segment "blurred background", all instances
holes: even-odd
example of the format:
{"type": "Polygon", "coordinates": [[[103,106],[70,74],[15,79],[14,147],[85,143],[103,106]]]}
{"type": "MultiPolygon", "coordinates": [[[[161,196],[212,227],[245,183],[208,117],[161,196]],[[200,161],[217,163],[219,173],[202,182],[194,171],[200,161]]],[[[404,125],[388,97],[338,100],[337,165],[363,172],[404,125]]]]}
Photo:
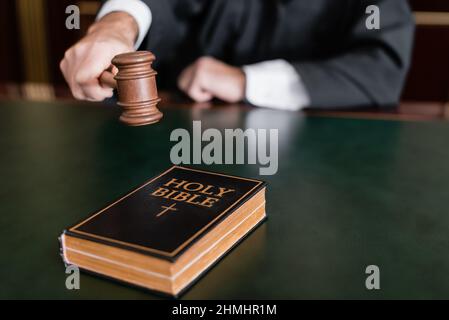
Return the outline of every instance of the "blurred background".
{"type": "MultiPolygon", "coordinates": [[[[97,0],[1,0],[0,5],[0,99],[21,99],[38,100],[71,99],[70,93],[59,70],[59,63],[66,49],[74,43],[82,36],[93,21],[101,2],[97,0]],[[66,7],[73,4],[80,8],[81,19],[80,30],[69,30],[65,28],[66,7]]],[[[427,102],[425,103],[405,103],[401,108],[407,107],[414,112],[425,113],[434,113],[449,118],[449,0],[409,0],[415,15],[417,27],[412,67],[403,94],[403,102],[427,102]]]]}

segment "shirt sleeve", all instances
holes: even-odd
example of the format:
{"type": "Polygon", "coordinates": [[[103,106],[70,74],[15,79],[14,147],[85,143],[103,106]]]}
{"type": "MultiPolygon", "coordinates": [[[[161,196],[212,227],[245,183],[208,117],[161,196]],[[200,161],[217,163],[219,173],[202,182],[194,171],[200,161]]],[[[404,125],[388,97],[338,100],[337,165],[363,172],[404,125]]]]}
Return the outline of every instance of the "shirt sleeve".
{"type": "Polygon", "coordinates": [[[310,105],[310,97],[300,75],[291,64],[284,60],[281,59],[277,60],[272,60],[244,66],[243,70],[246,76],[246,88],[245,97],[248,102],[256,106],[295,111],[306,107],[310,105]]]}
{"type": "Polygon", "coordinates": [[[104,16],[112,12],[118,11],[122,11],[127,13],[132,16],[135,20],[138,26],[139,32],[137,39],[134,46],[136,50],[141,44],[143,40],[148,32],[151,25],[152,19],[152,14],[150,9],[145,3],[140,0],[107,0],[104,4],[97,15],[96,20],[100,19],[104,16]]]}

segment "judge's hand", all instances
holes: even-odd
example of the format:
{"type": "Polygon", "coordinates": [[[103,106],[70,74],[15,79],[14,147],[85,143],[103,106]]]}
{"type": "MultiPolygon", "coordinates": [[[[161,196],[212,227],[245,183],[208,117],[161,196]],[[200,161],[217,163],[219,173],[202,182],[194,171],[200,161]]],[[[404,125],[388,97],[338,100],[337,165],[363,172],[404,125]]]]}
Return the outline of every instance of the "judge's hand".
{"type": "Polygon", "coordinates": [[[211,57],[202,57],[184,70],[180,75],[178,79],[178,87],[191,98],[198,102],[204,102],[209,101],[214,98],[218,98],[229,103],[234,103],[243,100],[245,93],[245,76],[243,71],[239,68],[228,65],[211,57]]]}
{"type": "MultiPolygon", "coordinates": [[[[63,59],[60,64],[60,68],[69,86],[74,97],[81,100],[101,101],[107,97],[111,97],[113,93],[113,88],[102,87],[98,79],[102,72],[110,67],[112,58],[117,54],[134,51],[133,45],[138,33],[138,26],[134,19],[126,13],[122,12],[114,12],[105,16],[90,27],[86,36],[73,46],[66,51],[63,59]]],[[[116,74],[116,69],[112,71],[116,74]]]]}

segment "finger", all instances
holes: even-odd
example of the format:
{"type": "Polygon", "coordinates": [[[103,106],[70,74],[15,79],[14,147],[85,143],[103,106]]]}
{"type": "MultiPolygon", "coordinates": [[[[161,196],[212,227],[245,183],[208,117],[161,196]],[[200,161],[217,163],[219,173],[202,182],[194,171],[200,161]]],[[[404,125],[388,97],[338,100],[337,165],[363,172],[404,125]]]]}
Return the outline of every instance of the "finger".
{"type": "Polygon", "coordinates": [[[74,63],[71,56],[69,52],[66,52],[64,59],[62,60],[60,64],[60,68],[65,79],[70,89],[73,96],[77,99],[81,100],[85,98],[83,94],[81,89],[79,87],[75,82],[73,78],[72,67],[74,63]]]}
{"type": "Polygon", "coordinates": [[[116,75],[118,72],[118,68],[113,65],[111,65],[110,68],[111,73],[114,75],[116,75]]]}
{"type": "Polygon", "coordinates": [[[202,78],[198,72],[198,63],[194,63],[185,69],[178,78],[178,85],[179,89],[183,91],[186,94],[192,99],[197,102],[205,102],[209,101],[214,97],[206,90],[204,90],[201,84],[202,78]]]}
{"type": "Polygon", "coordinates": [[[113,89],[111,88],[106,88],[101,86],[97,78],[92,80],[80,86],[81,89],[83,93],[86,98],[87,99],[91,101],[101,101],[108,97],[111,97],[113,94],[113,89]]]}
{"type": "Polygon", "coordinates": [[[178,78],[177,85],[178,83],[178,88],[182,91],[186,93],[193,80],[193,71],[194,67],[195,66],[191,65],[190,66],[183,70],[183,71],[178,78]]]}
{"type": "Polygon", "coordinates": [[[112,89],[107,87],[102,86],[99,80],[100,75],[102,74],[104,70],[110,67],[110,58],[102,59],[95,58],[96,55],[88,55],[81,63],[75,76],[75,82],[79,87],[83,94],[86,99],[93,101],[99,101],[103,100],[107,97],[112,96],[112,89]]]}
{"type": "Polygon", "coordinates": [[[194,76],[194,78],[186,93],[187,93],[190,98],[197,102],[206,102],[212,100],[213,96],[214,95],[207,90],[202,85],[200,78],[198,76],[194,76]]]}
{"type": "Polygon", "coordinates": [[[100,59],[103,61],[97,61],[91,57],[87,57],[84,61],[81,62],[78,68],[75,78],[76,82],[81,85],[91,83],[93,79],[98,79],[103,72],[110,66],[110,62],[104,61],[104,59],[100,59]]]}

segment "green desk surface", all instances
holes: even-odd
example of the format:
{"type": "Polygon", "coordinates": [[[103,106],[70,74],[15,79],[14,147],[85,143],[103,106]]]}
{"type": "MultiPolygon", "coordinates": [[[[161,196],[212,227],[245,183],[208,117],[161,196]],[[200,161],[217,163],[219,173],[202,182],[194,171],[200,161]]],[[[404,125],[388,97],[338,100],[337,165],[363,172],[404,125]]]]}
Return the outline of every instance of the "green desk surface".
{"type": "MultiPolygon", "coordinates": [[[[212,109],[166,108],[164,120],[158,125],[136,128],[126,127],[117,122],[118,112],[116,108],[93,104],[1,102],[0,110],[0,298],[158,298],[150,293],[87,274],[81,274],[81,290],[70,291],[65,288],[65,271],[59,254],[57,238],[63,229],[107,204],[141,183],[170,166],[169,152],[173,143],[168,139],[172,130],[179,127],[191,128],[193,120],[203,120],[203,127],[232,128],[279,128],[279,170],[276,175],[261,177],[268,182],[267,205],[268,220],[199,281],[183,298],[187,299],[204,298],[281,298],[294,299],[317,298],[449,298],[449,122],[407,122],[316,117],[305,117],[301,114],[259,109],[222,108],[212,109]],[[365,287],[365,267],[371,264],[380,266],[380,290],[368,291],[365,287]]],[[[259,178],[257,165],[222,165],[199,167],[243,176],[259,178]]]]}

